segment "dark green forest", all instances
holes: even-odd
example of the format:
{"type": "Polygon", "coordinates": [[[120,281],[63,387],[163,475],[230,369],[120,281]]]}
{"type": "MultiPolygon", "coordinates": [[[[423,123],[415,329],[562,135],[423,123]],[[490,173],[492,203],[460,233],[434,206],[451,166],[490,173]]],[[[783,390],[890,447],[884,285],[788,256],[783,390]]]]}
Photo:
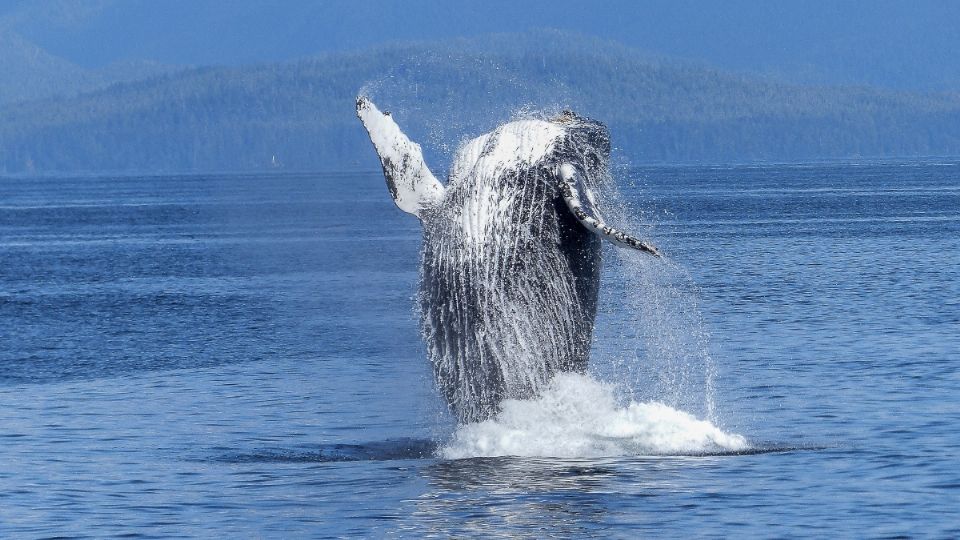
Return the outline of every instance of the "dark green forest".
{"type": "Polygon", "coordinates": [[[571,108],[608,124],[620,156],[630,163],[693,161],[726,162],[960,155],[960,94],[921,94],[857,87],[813,87],[792,85],[649,55],[606,42],[554,32],[543,32],[523,37],[504,35],[479,39],[388,46],[361,52],[329,54],[299,61],[239,67],[195,68],[68,97],[19,102],[0,107],[0,173],[249,171],[282,167],[289,170],[375,170],[378,164],[354,112],[354,96],[364,92],[393,115],[412,138],[421,142],[436,170],[461,140],[481,133],[513,117],[571,108]]]}

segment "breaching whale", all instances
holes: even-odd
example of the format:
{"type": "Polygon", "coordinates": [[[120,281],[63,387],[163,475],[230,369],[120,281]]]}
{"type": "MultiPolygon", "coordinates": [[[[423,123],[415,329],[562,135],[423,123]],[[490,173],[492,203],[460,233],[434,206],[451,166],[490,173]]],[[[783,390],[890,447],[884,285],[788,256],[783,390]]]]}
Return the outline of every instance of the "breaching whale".
{"type": "Polygon", "coordinates": [[[606,175],[611,142],[605,125],[568,111],[548,120],[521,120],[508,123],[462,145],[455,155],[446,185],[440,183],[425,164],[421,148],[402,132],[389,113],[382,113],[368,98],[357,98],[357,112],[379,156],[389,190],[398,208],[419,218],[424,230],[419,293],[421,328],[440,391],[460,422],[480,421],[496,413],[503,399],[525,399],[537,394],[557,372],[584,372],[587,367],[597,303],[601,263],[601,239],[658,256],[656,248],[604,223],[594,192],[606,175]]]}

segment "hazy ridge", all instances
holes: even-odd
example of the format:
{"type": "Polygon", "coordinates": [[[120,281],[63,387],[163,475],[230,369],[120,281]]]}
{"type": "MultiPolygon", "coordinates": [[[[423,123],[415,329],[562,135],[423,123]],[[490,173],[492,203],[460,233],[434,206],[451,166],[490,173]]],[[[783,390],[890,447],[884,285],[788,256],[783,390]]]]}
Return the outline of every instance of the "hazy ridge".
{"type": "Polygon", "coordinates": [[[521,35],[504,34],[473,39],[391,45],[352,53],[333,53],[298,61],[235,67],[198,68],[138,81],[121,83],[81,95],[9,104],[0,109],[0,172],[20,172],[261,170],[276,167],[299,170],[372,169],[376,165],[361,127],[354,117],[353,100],[360,90],[369,93],[385,108],[393,111],[401,124],[427,147],[428,157],[440,162],[459,140],[487,130],[521,109],[554,110],[567,106],[606,122],[622,155],[632,162],[788,160],[863,157],[960,156],[960,95],[908,93],[862,87],[806,87],[730,73],[695,64],[653,56],[617,44],[561,32],[545,31],[521,35]]]}

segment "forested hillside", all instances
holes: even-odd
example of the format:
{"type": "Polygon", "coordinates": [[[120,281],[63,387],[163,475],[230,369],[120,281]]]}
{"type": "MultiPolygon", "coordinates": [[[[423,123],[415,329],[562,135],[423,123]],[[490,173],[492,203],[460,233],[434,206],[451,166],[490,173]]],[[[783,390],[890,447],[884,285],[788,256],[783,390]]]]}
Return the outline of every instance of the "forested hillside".
{"type": "Polygon", "coordinates": [[[726,73],[701,66],[661,59],[606,42],[554,32],[524,36],[504,35],[471,40],[389,46],[357,53],[330,54],[292,63],[195,69],[132,83],[124,83],[76,97],[19,103],[0,109],[0,171],[21,172],[256,170],[277,167],[300,170],[375,169],[376,161],[353,110],[357,92],[369,93],[381,107],[392,111],[403,127],[426,147],[429,159],[440,164],[459,141],[489,129],[514,115],[556,111],[566,106],[606,122],[622,155],[631,162],[692,160],[719,161],[818,159],[822,158],[960,155],[960,95],[903,93],[848,87],[802,87],[726,73]]]}

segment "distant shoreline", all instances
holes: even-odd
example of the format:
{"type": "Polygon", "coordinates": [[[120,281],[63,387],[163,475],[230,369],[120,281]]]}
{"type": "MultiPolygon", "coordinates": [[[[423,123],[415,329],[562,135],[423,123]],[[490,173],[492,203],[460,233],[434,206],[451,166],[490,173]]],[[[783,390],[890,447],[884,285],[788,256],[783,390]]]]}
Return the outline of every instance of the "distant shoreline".
{"type": "MultiPolygon", "coordinates": [[[[365,177],[382,175],[382,170],[374,168],[360,169],[273,170],[155,171],[73,171],[47,172],[35,174],[21,173],[0,173],[0,180],[20,180],[107,178],[161,178],[168,177],[201,179],[211,177],[252,178],[276,177],[281,178],[310,177],[365,177]]],[[[632,162],[627,165],[614,168],[614,172],[619,170],[636,171],[648,169],[686,168],[695,169],[744,169],[825,166],[960,166],[960,156],[925,156],[917,157],[837,158],[812,160],[771,161],[706,162],[632,162]]],[[[447,176],[443,174],[439,177],[444,180],[447,176]]]]}

